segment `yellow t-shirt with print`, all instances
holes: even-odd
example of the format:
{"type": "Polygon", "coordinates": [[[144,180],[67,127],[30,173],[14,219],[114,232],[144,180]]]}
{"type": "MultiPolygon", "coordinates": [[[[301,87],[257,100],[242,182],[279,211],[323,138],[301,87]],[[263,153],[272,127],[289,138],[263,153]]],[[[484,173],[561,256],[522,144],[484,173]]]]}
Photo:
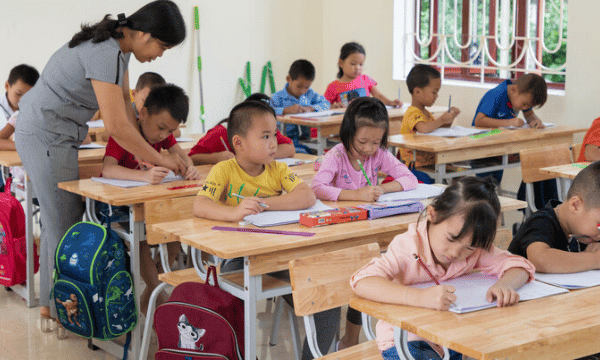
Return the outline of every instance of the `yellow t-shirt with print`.
{"type": "Polygon", "coordinates": [[[255,177],[250,176],[242,169],[235,158],[226,161],[222,161],[213,166],[202,188],[197,195],[205,195],[216,202],[221,202],[229,206],[237,206],[242,199],[231,195],[234,193],[247,197],[251,196],[260,197],[280,196],[283,191],[290,192],[302,181],[285,163],[274,161],[265,166],[265,170],[259,175],[255,177]]]}
{"type": "MultiPolygon", "coordinates": [[[[407,110],[403,117],[401,127],[400,134],[414,134],[417,132],[415,128],[416,124],[422,121],[425,122],[430,122],[436,120],[429,111],[425,109],[422,111],[414,106],[410,106],[407,110]]],[[[416,167],[420,167],[434,164],[434,158],[433,154],[417,151],[417,156],[416,163],[415,161],[412,150],[400,148],[401,160],[407,165],[412,162],[414,162],[416,167]]]]}

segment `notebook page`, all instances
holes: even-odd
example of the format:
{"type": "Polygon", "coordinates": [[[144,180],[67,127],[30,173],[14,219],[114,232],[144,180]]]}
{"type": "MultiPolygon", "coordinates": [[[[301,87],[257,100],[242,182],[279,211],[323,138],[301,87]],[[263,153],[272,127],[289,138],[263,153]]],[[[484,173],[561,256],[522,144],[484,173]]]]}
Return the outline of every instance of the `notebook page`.
{"type": "Polygon", "coordinates": [[[600,270],[590,270],[590,271],[562,274],[557,274],[535,273],[535,279],[549,284],[571,289],[591,287],[600,285],[600,270]]]}
{"type": "MultiPolygon", "coordinates": [[[[142,186],[149,185],[149,183],[141,181],[126,180],[112,179],[101,177],[92,177],[91,180],[115,186],[126,188],[137,187],[142,186]]],[[[171,171],[170,171],[167,176],[163,179],[162,183],[175,181],[179,180],[183,180],[182,176],[176,175],[171,171]]]]}
{"type": "Polygon", "coordinates": [[[79,148],[80,149],[94,149],[105,148],[105,146],[103,145],[92,142],[93,143],[85,144],[81,144],[79,148]]]}
{"type": "Polygon", "coordinates": [[[442,137],[460,137],[469,136],[482,133],[489,131],[488,129],[481,129],[469,128],[461,126],[455,126],[449,128],[441,127],[429,133],[418,133],[421,135],[428,135],[442,137]]]}
{"type": "Polygon", "coordinates": [[[100,120],[89,121],[85,124],[87,124],[89,128],[100,128],[104,127],[104,123],[102,119],[98,119],[100,120]]]}
{"type": "Polygon", "coordinates": [[[299,165],[300,165],[313,162],[313,160],[306,160],[295,158],[283,158],[279,159],[276,159],[277,162],[281,162],[286,163],[287,166],[288,164],[288,167],[299,165]]]}
{"type": "Polygon", "coordinates": [[[384,194],[379,197],[377,201],[380,202],[384,202],[404,200],[422,200],[440,195],[445,189],[438,186],[426,184],[418,184],[416,188],[412,190],[389,193],[384,194]]]}
{"type": "Polygon", "coordinates": [[[328,110],[316,112],[312,112],[300,113],[291,115],[292,117],[301,118],[309,118],[307,119],[314,118],[325,117],[333,115],[342,114],[346,113],[345,112],[345,108],[340,110],[328,110]]]}
{"type": "Polygon", "coordinates": [[[299,222],[299,217],[301,213],[313,211],[319,211],[332,209],[332,207],[325,205],[319,200],[317,200],[316,204],[310,208],[301,210],[285,211],[264,211],[258,214],[245,216],[244,221],[245,221],[256,226],[263,227],[282,225],[299,222]]]}
{"type": "MultiPolygon", "coordinates": [[[[454,294],[457,296],[456,302],[449,310],[456,313],[463,313],[475,311],[493,307],[497,305],[495,301],[491,303],[487,301],[486,296],[488,289],[497,281],[496,277],[483,274],[484,273],[473,273],[446,281],[440,283],[454,286],[456,290],[454,294]]],[[[526,284],[517,290],[520,297],[520,301],[524,301],[568,292],[568,290],[550,285],[535,280],[526,284]]],[[[427,283],[411,285],[420,289],[436,285],[432,282],[427,283]]]]}

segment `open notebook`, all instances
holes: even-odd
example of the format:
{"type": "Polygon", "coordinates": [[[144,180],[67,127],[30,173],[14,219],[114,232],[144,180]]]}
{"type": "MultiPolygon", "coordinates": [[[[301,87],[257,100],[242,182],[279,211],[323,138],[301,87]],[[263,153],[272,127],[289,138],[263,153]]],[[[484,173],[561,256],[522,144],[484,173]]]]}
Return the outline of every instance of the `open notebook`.
{"type": "MultiPolygon", "coordinates": [[[[142,186],[149,185],[149,183],[141,181],[126,180],[112,179],[100,177],[92,177],[91,179],[94,181],[125,188],[137,187],[142,186]]],[[[163,179],[162,183],[180,180],[184,180],[180,175],[175,175],[172,171],[163,179]]]]}
{"type": "Polygon", "coordinates": [[[255,215],[249,215],[244,218],[245,221],[256,226],[263,227],[282,225],[300,222],[299,221],[300,214],[306,212],[328,210],[333,208],[326,205],[319,200],[316,203],[313,207],[304,210],[282,211],[264,211],[255,215]]]}
{"type": "Polygon", "coordinates": [[[416,189],[412,190],[389,193],[384,194],[379,197],[377,201],[380,202],[400,201],[411,200],[423,200],[429,198],[435,197],[441,194],[444,190],[444,188],[438,186],[426,184],[418,184],[416,189]]]}
{"type": "Polygon", "coordinates": [[[426,135],[442,137],[462,137],[474,135],[487,132],[490,129],[483,129],[469,128],[461,126],[454,126],[449,128],[441,127],[431,132],[427,133],[418,133],[421,135],[426,135]]]}
{"type": "Polygon", "coordinates": [[[596,286],[600,285],[600,270],[590,270],[590,271],[562,274],[556,274],[536,273],[535,278],[540,281],[569,289],[576,289],[596,286]]]}
{"type": "MultiPolygon", "coordinates": [[[[441,282],[441,284],[453,285],[456,289],[455,294],[458,297],[455,303],[449,310],[456,313],[464,313],[476,311],[497,306],[496,302],[489,303],[486,298],[486,294],[489,288],[497,281],[496,277],[483,274],[479,272],[470,274],[450,280],[441,282]]],[[[520,297],[520,301],[524,301],[568,292],[568,290],[547,284],[534,280],[517,290],[520,297]]],[[[411,285],[414,287],[425,288],[436,285],[432,282],[411,285]]]]}
{"type": "Polygon", "coordinates": [[[345,113],[345,109],[335,109],[333,110],[327,110],[316,112],[312,112],[300,113],[291,115],[291,117],[298,118],[312,119],[317,118],[326,117],[334,115],[343,114],[345,113]]]}
{"type": "Polygon", "coordinates": [[[314,162],[313,160],[307,160],[295,158],[279,158],[281,159],[276,159],[277,162],[282,162],[287,164],[288,166],[289,167],[314,162]]]}

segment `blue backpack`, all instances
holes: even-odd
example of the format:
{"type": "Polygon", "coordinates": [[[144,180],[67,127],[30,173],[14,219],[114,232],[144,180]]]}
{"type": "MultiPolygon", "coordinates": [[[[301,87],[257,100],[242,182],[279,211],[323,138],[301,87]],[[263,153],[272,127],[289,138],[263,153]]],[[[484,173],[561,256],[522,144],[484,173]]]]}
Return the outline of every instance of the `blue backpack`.
{"type": "Polygon", "coordinates": [[[129,261],[124,245],[117,233],[98,224],[89,222],[79,222],[71,227],[62,238],[56,249],[54,277],[55,282],[52,294],[52,301],[56,306],[59,322],[68,330],[87,339],[92,337],[101,340],[110,340],[132,331],[137,323],[137,312],[132,279],[128,271],[129,261]]]}

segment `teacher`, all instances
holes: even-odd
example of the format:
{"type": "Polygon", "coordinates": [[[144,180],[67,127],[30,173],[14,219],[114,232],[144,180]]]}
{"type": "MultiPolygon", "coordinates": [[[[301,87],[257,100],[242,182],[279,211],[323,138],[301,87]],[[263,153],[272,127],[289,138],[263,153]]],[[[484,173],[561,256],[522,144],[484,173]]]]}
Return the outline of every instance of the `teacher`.
{"type": "Polygon", "coordinates": [[[173,154],[163,155],[153,149],[134,128],[134,111],[129,96],[128,66],[131,54],[140,62],[149,62],[163,55],[164,51],[182,43],[186,35],[185,25],[180,11],[176,4],[168,0],[158,0],[147,4],[128,17],[121,13],[116,20],[107,14],[103,20],[93,25],[82,25],[81,31],[51,56],[35,86],[22,99],[15,134],[16,149],[29,176],[40,205],[42,228],[40,247],[40,296],[42,331],[49,331],[49,320],[56,317],[55,306],[50,307],[50,292],[53,285],[52,276],[55,252],[59,241],[68,229],[82,218],[83,206],[80,196],[59,189],[57,184],[66,181],[78,180],[78,150],[88,131],[86,123],[96,111],[101,110],[106,131],[125,149],[146,162],[169,168],[177,173],[185,173],[185,164],[181,158],[173,154]]]}

